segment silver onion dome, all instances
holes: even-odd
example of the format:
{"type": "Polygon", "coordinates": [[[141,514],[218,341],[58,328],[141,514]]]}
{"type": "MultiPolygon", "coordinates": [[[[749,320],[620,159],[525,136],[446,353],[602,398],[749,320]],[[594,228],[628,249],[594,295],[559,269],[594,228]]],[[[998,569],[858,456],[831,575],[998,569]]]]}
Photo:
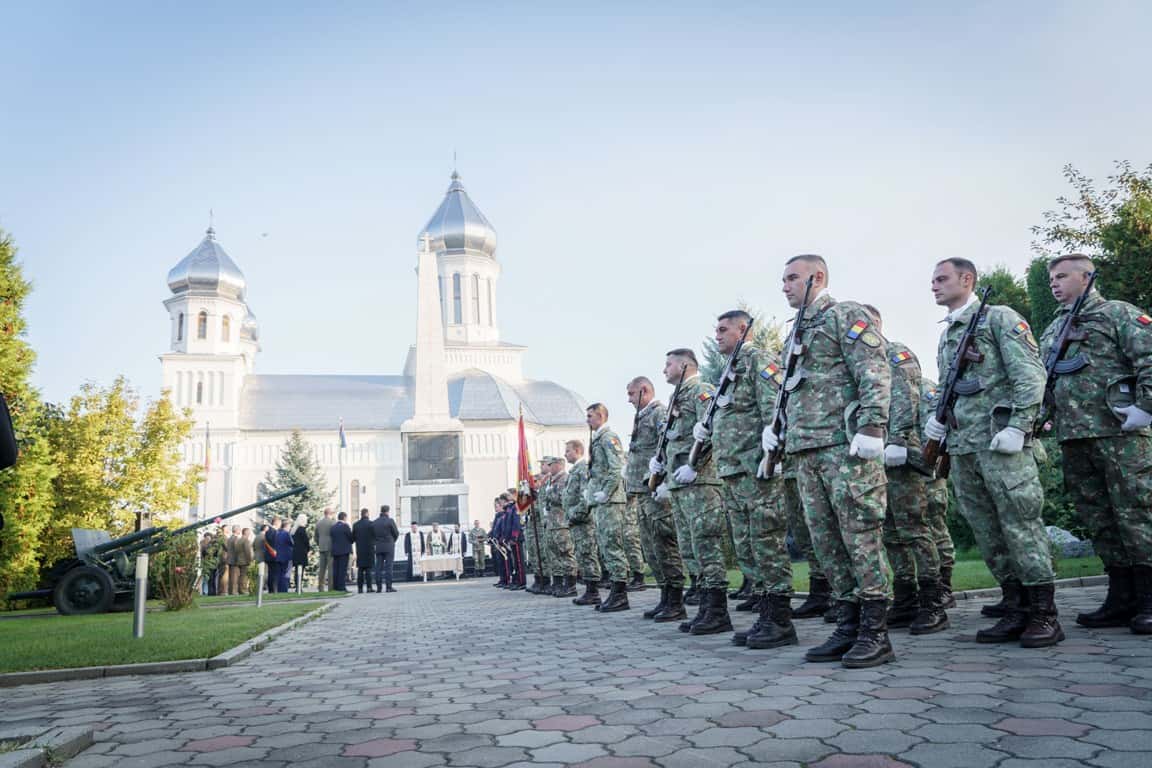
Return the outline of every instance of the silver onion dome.
{"type": "Polygon", "coordinates": [[[492,258],[496,249],[496,231],[468,196],[458,174],[454,171],[451,177],[451,182],[444,199],[420,234],[427,232],[431,238],[430,247],[433,252],[464,253],[475,253],[492,258]]]}
{"type": "Polygon", "coordinates": [[[241,338],[247,340],[258,341],[259,337],[259,325],[257,319],[249,308],[247,314],[242,322],[240,332],[241,338]]]}
{"type": "Polygon", "coordinates": [[[238,300],[243,300],[246,287],[246,281],[241,271],[215,239],[215,229],[209,227],[204,238],[198,246],[178,263],[168,274],[168,286],[173,293],[215,294],[238,300]]]}

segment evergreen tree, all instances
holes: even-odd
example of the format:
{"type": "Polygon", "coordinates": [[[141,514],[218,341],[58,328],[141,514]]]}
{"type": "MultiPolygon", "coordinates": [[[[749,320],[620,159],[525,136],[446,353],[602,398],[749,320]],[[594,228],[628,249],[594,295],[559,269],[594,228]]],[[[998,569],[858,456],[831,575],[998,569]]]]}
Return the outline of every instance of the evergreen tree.
{"type": "MultiPolygon", "coordinates": [[[[783,345],[784,333],[784,325],[773,320],[764,320],[763,315],[754,311],[746,302],[740,301],[737,307],[753,316],[753,325],[746,343],[775,355],[779,355],[783,345]]],[[[727,356],[720,353],[713,337],[704,338],[702,349],[702,358],[700,362],[700,372],[703,379],[713,384],[717,384],[721,373],[727,360],[727,356]]]]}
{"type": "Polygon", "coordinates": [[[1030,263],[1026,278],[1027,290],[1032,313],[1031,321],[1037,339],[1055,316],[1058,305],[1049,288],[1049,274],[1046,258],[1038,257],[1030,263]]]}
{"type": "Polygon", "coordinates": [[[307,514],[310,524],[316,520],[323,507],[329,503],[334,493],[328,486],[327,478],[313,451],[303,438],[300,430],[294,430],[289,437],[274,469],[268,472],[258,487],[259,498],[266,498],[304,484],[309,488],[302,494],[274,503],[263,508],[264,514],[295,518],[300,513],[307,514]]]}
{"type": "Polygon", "coordinates": [[[991,270],[981,274],[978,280],[976,288],[978,293],[988,286],[992,286],[992,293],[989,299],[990,304],[1009,306],[1017,312],[1028,322],[1032,324],[1028,290],[1022,280],[1018,278],[1004,265],[996,265],[991,270]]]}
{"type": "Polygon", "coordinates": [[[11,412],[20,452],[19,459],[14,467],[0,471],[0,513],[4,524],[0,532],[0,594],[32,588],[36,584],[42,553],[42,531],[52,516],[51,482],[55,472],[48,444],[44,438],[41,421],[41,404],[38,393],[30,386],[29,379],[35,356],[24,338],[26,327],[21,310],[31,289],[16,261],[16,249],[8,235],[0,230],[0,385],[11,412]]]}

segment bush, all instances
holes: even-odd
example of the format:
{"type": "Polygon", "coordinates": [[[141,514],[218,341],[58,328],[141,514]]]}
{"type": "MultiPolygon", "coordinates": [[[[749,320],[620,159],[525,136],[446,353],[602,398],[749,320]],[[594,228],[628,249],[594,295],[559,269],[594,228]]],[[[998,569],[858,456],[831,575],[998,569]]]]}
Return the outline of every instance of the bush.
{"type": "Polygon", "coordinates": [[[197,575],[197,558],[200,550],[196,533],[188,532],[170,540],[165,548],[154,555],[151,568],[151,572],[157,592],[168,611],[179,611],[196,605],[196,599],[199,593],[199,579],[197,575]]]}

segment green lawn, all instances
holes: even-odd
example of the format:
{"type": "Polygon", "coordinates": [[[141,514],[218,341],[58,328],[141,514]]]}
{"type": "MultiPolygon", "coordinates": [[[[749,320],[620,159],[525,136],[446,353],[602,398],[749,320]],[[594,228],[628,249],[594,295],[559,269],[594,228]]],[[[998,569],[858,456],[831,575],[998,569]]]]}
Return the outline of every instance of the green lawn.
{"type": "Polygon", "coordinates": [[[133,614],[127,613],[61,617],[48,619],[8,620],[0,622],[0,673],[45,669],[162,661],[211,657],[263,632],[315,609],[316,603],[297,603],[264,606],[258,610],[253,607],[228,607],[193,609],[174,613],[160,612],[147,614],[144,638],[137,640],[132,637],[133,614]]]}
{"type": "MultiPolygon", "coordinates": [[[[294,592],[278,593],[264,593],[263,602],[325,599],[346,598],[350,593],[340,591],[312,592],[306,591],[299,595],[294,592]]],[[[255,603],[255,595],[218,596],[202,596],[198,598],[198,602],[203,605],[212,605],[222,603],[255,603]]]]}

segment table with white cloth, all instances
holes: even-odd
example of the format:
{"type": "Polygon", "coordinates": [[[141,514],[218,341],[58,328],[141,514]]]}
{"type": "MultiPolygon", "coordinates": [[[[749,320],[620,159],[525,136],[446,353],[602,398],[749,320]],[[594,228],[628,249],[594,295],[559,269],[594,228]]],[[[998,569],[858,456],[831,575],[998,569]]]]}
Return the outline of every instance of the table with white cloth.
{"type": "Polygon", "coordinates": [[[444,555],[430,555],[421,557],[416,561],[419,566],[419,572],[423,575],[423,580],[427,581],[430,572],[453,572],[458,580],[463,572],[463,560],[460,555],[452,554],[444,555]]]}

